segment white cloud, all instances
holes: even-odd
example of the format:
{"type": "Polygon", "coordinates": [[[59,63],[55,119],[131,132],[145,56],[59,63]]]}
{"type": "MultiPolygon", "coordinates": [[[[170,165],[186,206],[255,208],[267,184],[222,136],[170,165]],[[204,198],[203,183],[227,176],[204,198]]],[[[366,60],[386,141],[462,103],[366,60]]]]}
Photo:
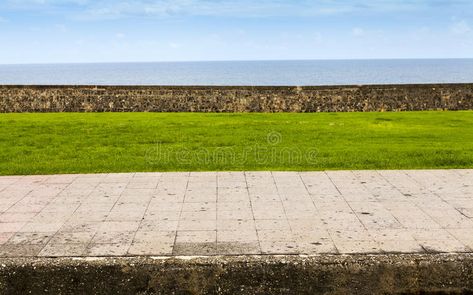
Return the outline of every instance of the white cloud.
{"type": "Polygon", "coordinates": [[[5,0],[7,7],[28,10],[67,8],[67,12],[74,17],[84,19],[113,19],[138,16],[161,17],[170,17],[190,15],[198,16],[239,17],[259,17],[290,16],[311,17],[325,15],[341,15],[359,12],[364,13],[396,12],[417,10],[431,6],[436,0],[413,1],[409,0],[385,0],[381,1],[363,0],[352,1],[340,0],[321,0],[317,1],[309,0],[261,0],[257,1],[251,0],[5,0]]]}
{"type": "Polygon", "coordinates": [[[15,7],[24,7],[37,5],[39,6],[70,5],[68,4],[84,5],[90,2],[92,2],[88,0],[8,0],[4,1],[10,6],[15,7]]]}
{"type": "Polygon", "coordinates": [[[9,21],[5,18],[0,16],[0,23],[5,23],[9,21]]]}
{"type": "Polygon", "coordinates": [[[174,49],[177,49],[181,47],[181,44],[174,42],[170,42],[168,43],[169,47],[170,47],[174,49]]]}
{"type": "Polygon", "coordinates": [[[124,17],[137,16],[172,17],[180,15],[213,16],[229,17],[227,16],[246,17],[298,16],[339,15],[359,11],[403,11],[417,7],[409,2],[401,2],[393,0],[380,1],[379,3],[366,0],[358,1],[365,4],[353,3],[345,1],[339,1],[323,0],[319,1],[303,0],[297,1],[275,0],[261,0],[257,1],[249,0],[139,0],[134,1],[124,0],[112,1],[108,0],[98,0],[88,4],[82,14],[82,18],[107,18],[112,19],[124,17]]]}
{"type": "Polygon", "coordinates": [[[323,40],[323,34],[319,32],[315,32],[313,35],[313,38],[314,42],[319,43],[321,43],[323,40]]]}
{"type": "Polygon", "coordinates": [[[116,33],[115,36],[116,38],[121,39],[125,38],[126,35],[123,33],[116,33]]]}
{"type": "Polygon", "coordinates": [[[68,31],[67,26],[66,26],[63,24],[57,24],[56,26],[55,24],[56,29],[61,32],[64,33],[68,31]]]}
{"type": "Polygon", "coordinates": [[[352,34],[356,37],[361,37],[365,35],[365,30],[361,28],[357,27],[356,27],[352,29],[352,34]]]}
{"type": "Polygon", "coordinates": [[[458,21],[452,24],[450,28],[451,32],[456,35],[463,35],[468,33],[472,31],[472,29],[469,25],[465,20],[460,20],[462,21],[458,21]]]}

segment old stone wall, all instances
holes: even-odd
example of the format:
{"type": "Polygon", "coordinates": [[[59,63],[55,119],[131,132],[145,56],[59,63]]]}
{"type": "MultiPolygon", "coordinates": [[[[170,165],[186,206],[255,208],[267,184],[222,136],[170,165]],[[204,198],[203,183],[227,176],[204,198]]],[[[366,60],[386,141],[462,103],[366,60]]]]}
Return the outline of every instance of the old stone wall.
{"type": "Polygon", "coordinates": [[[473,109],[473,84],[423,84],[416,85],[327,86],[295,87],[280,87],[220,86],[12,86],[0,86],[0,112],[145,112],[332,112],[377,111],[448,110],[466,110],[473,109]]]}

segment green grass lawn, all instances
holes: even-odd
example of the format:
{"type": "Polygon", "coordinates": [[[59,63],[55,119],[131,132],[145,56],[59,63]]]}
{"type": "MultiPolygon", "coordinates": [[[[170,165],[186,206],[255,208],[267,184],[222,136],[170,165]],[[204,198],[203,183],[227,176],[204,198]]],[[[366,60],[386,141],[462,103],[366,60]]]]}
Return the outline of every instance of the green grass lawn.
{"type": "Polygon", "coordinates": [[[0,114],[0,175],[145,171],[220,170],[312,170],[335,169],[400,169],[429,168],[473,168],[473,111],[460,112],[349,113],[277,114],[209,114],[187,113],[98,113],[24,114],[0,114]]]}

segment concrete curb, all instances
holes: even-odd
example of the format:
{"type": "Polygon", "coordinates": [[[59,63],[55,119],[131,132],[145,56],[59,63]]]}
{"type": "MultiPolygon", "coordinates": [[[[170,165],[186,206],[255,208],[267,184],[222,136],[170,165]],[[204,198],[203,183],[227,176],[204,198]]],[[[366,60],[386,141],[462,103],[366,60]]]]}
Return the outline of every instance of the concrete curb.
{"type": "Polygon", "coordinates": [[[329,255],[307,256],[235,256],[155,258],[151,257],[89,258],[16,258],[0,259],[0,294],[197,294],[473,294],[473,254],[388,254],[386,255],[329,255]]]}

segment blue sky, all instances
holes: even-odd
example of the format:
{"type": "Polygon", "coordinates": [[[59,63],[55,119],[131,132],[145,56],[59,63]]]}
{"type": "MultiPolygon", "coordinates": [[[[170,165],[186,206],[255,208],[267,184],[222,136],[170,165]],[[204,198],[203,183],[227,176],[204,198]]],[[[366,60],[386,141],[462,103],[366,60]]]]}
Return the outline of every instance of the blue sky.
{"type": "Polygon", "coordinates": [[[291,0],[109,0],[0,0],[0,63],[124,62],[129,61],[183,61],[218,60],[336,59],[377,58],[454,58],[473,57],[473,0],[380,0],[376,1],[360,0],[291,0]]]}

